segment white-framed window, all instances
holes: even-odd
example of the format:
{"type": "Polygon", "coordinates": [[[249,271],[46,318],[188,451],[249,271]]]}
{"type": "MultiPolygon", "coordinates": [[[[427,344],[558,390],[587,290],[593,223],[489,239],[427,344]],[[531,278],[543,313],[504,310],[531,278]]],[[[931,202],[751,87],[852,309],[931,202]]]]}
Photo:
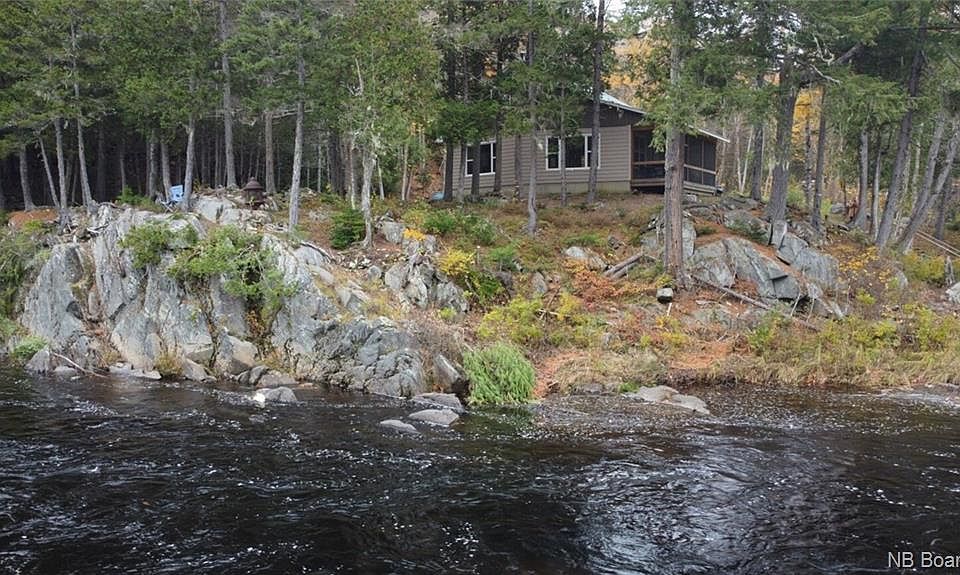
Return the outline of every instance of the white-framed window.
{"type": "Polygon", "coordinates": [[[589,133],[571,136],[563,139],[564,144],[561,149],[561,138],[552,136],[547,138],[546,155],[546,170],[559,170],[562,161],[567,169],[589,169],[592,155],[594,153],[592,137],[589,133]]]}
{"type": "Polygon", "coordinates": [[[477,154],[473,146],[467,146],[466,164],[465,169],[468,176],[473,174],[474,166],[477,166],[480,175],[493,174],[496,168],[497,147],[494,141],[480,143],[479,150],[477,154]]]}

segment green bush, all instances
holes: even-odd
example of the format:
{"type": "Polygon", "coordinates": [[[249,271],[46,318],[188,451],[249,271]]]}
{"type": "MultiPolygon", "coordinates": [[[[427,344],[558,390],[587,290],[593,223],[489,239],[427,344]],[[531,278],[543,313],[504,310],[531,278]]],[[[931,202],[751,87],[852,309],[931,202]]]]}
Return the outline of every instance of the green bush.
{"type": "Polygon", "coordinates": [[[475,406],[513,404],[530,401],[535,384],[535,372],[533,366],[516,347],[503,343],[498,343],[476,351],[469,351],[464,354],[464,369],[471,382],[470,404],[475,406]]]}
{"type": "Polygon", "coordinates": [[[501,271],[516,271],[519,269],[517,252],[515,245],[508,245],[491,249],[489,253],[489,258],[493,264],[501,271]]]}
{"type": "Polygon", "coordinates": [[[22,364],[26,362],[47,345],[46,340],[40,337],[31,335],[25,337],[18,342],[11,352],[11,356],[15,362],[22,364]]]}
{"type": "Polygon", "coordinates": [[[423,219],[422,228],[426,233],[442,236],[458,228],[458,218],[452,212],[445,210],[436,210],[427,213],[423,219]]]}
{"type": "Polygon", "coordinates": [[[915,253],[908,253],[902,257],[903,270],[909,281],[922,282],[938,286],[942,286],[945,281],[945,258],[938,256],[927,256],[915,253]]]}
{"type": "Polygon", "coordinates": [[[475,244],[485,246],[491,245],[495,242],[497,234],[496,227],[488,220],[482,217],[471,214],[466,214],[460,220],[460,224],[475,244]]]}
{"type": "Polygon", "coordinates": [[[728,228],[733,232],[749,239],[755,243],[766,244],[768,240],[768,233],[761,225],[753,223],[745,223],[728,226],[728,228]]]}
{"type": "Polygon", "coordinates": [[[544,335],[542,324],[541,311],[544,302],[539,298],[526,298],[517,296],[503,306],[497,307],[484,315],[477,329],[477,333],[481,338],[488,339],[505,338],[519,344],[531,344],[540,341],[544,335]]]}
{"type": "Polygon", "coordinates": [[[408,212],[405,216],[407,222],[420,228],[427,233],[440,236],[444,236],[454,232],[460,232],[474,244],[486,246],[491,245],[495,242],[497,234],[495,226],[488,220],[478,215],[465,213],[461,211],[445,210],[434,210],[424,213],[408,212]]]}
{"type": "Polygon", "coordinates": [[[166,222],[148,222],[142,225],[133,227],[121,241],[120,246],[131,250],[135,269],[141,269],[151,265],[156,265],[160,263],[163,252],[168,251],[168,246],[173,240],[175,235],[166,222]]]}
{"type": "Polygon", "coordinates": [[[150,199],[133,191],[129,186],[123,188],[120,194],[117,198],[117,203],[124,204],[135,207],[146,207],[155,204],[150,199]]]}
{"type": "Polygon", "coordinates": [[[234,226],[223,226],[213,231],[208,237],[181,251],[168,271],[171,276],[190,285],[206,284],[211,278],[222,276],[224,280],[224,288],[227,293],[243,298],[250,308],[259,310],[261,319],[268,325],[281,306],[284,298],[292,295],[295,287],[285,284],[282,272],[276,266],[275,258],[272,252],[261,249],[261,237],[257,234],[245,231],[234,226]]]}
{"type": "Polygon", "coordinates": [[[600,247],[605,245],[604,240],[596,233],[592,232],[588,232],[569,236],[564,239],[564,243],[566,247],[576,246],[587,247],[600,247]]]}
{"type": "Polygon", "coordinates": [[[331,246],[336,249],[343,249],[364,238],[365,232],[365,224],[362,212],[351,208],[346,208],[333,215],[333,228],[331,232],[331,246]]]}
{"type": "Polygon", "coordinates": [[[0,209],[0,226],[5,226],[7,225],[9,220],[9,216],[7,212],[4,210],[0,209]]]}
{"type": "Polygon", "coordinates": [[[0,317],[12,317],[18,293],[33,263],[38,250],[38,243],[31,236],[10,230],[2,230],[0,234],[0,317]]]}

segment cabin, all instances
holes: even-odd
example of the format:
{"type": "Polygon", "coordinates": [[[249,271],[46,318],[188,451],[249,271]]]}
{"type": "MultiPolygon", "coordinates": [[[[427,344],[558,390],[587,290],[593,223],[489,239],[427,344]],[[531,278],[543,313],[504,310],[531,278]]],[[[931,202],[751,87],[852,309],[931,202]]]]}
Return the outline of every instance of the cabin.
{"type": "MultiPolygon", "coordinates": [[[[512,190],[518,181],[522,193],[527,183],[531,167],[537,169],[538,193],[560,193],[562,179],[565,173],[568,193],[582,193],[587,191],[591,154],[598,153],[598,193],[650,192],[664,193],[665,154],[653,148],[653,126],[642,111],[604,92],[601,101],[599,142],[592,142],[592,106],[587,106],[577,136],[562,139],[546,133],[537,147],[536,157],[531,161],[529,135],[501,138],[499,149],[494,137],[481,142],[479,148],[468,146],[464,166],[461,170],[460,149],[455,147],[452,160],[454,168],[453,190],[458,191],[462,178],[464,193],[469,193],[473,171],[478,169],[481,195],[493,192],[496,170],[501,172],[501,190],[512,190]],[[519,144],[519,157],[515,154],[519,144]]],[[[695,134],[686,136],[683,173],[685,191],[712,194],[717,193],[717,142],[729,140],[706,130],[698,129],[695,134]]]]}

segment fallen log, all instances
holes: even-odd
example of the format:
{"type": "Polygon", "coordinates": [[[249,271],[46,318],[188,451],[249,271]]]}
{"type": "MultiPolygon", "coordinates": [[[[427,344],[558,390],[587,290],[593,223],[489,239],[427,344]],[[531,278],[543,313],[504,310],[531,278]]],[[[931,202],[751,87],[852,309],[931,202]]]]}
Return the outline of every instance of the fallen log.
{"type": "Polygon", "coordinates": [[[813,331],[819,332],[820,328],[813,324],[797,317],[786,313],[763,302],[750,297],[731,289],[708,282],[697,278],[692,278],[697,282],[744,302],[777,314],[786,319],[813,331]]]}

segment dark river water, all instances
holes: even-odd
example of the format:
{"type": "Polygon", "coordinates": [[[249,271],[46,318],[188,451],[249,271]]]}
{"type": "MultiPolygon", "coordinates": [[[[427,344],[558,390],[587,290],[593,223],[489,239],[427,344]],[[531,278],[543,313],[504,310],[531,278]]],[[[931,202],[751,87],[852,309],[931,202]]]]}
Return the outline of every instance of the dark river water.
{"type": "Polygon", "coordinates": [[[557,406],[469,415],[449,429],[426,430],[418,437],[394,435],[378,427],[378,421],[414,411],[400,400],[303,390],[300,405],[259,408],[236,391],[158,382],[44,380],[0,371],[0,574],[212,573],[653,573],[960,573],[960,569],[920,569],[921,551],[943,557],[960,555],[960,411],[946,403],[919,398],[790,391],[700,390],[716,415],[696,418],[620,407],[625,400],[571,400],[557,406]],[[889,552],[914,552],[914,571],[890,566],[889,552]]]}

